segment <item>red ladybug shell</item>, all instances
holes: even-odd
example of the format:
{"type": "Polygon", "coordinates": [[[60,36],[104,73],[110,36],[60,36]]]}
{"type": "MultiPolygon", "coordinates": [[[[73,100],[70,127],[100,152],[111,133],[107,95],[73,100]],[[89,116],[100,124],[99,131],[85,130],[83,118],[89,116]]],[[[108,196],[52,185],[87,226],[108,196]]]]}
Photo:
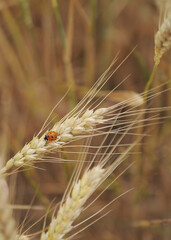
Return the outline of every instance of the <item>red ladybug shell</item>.
{"type": "Polygon", "coordinates": [[[49,132],[45,135],[44,140],[51,141],[52,141],[56,140],[58,135],[57,134],[55,131],[51,131],[49,132]]]}

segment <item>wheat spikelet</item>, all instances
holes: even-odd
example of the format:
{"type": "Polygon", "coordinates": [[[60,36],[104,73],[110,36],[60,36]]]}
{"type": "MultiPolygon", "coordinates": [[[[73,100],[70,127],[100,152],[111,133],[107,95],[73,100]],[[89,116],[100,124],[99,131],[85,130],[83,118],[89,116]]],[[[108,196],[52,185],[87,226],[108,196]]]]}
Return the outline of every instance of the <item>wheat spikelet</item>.
{"type": "Polygon", "coordinates": [[[44,140],[44,134],[41,138],[35,137],[27,144],[13,157],[8,161],[5,167],[0,170],[0,175],[4,173],[12,167],[14,166],[17,167],[21,167],[25,165],[32,165],[38,159],[40,159],[47,153],[55,151],[71,141],[76,137],[87,132],[90,133],[92,130],[97,124],[105,122],[105,121],[104,117],[108,110],[108,108],[99,108],[101,109],[93,110],[87,110],[81,117],[75,116],[68,118],[64,121],[56,124],[54,126],[51,130],[57,132],[58,136],[56,140],[51,142],[44,140]]]}
{"type": "Polygon", "coordinates": [[[171,16],[170,18],[166,18],[160,28],[155,37],[155,55],[154,59],[157,65],[159,63],[161,58],[165,52],[169,50],[171,46],[171,16]]]}
{"type": "Polygon", "coordinates": [[[68,196],[66,202],[62,205],[61,205],[57,216],[58,217],[53,219],[49,227],[49,229],[47,233],[43,233],[41,237],[41,240],[53,240],[63,239],[64,235],[68,233],[72,228],[72,225],[74,221],[80,214],[86,201],[96,189],[102,179],[104,175],[104,170],[100,166],[96,166],[90,170],[85,172],[83,176],[74,186],[70,196],[68,196]]]}
{"type": "Polygon", "coordinates": [[[8,193],[8,186],[7,188],[6,183],[3,178],[2,180],[0,177],[0,239],[3,240],[17,240],[17,233],[15,225],[15,222],[13,218],[12,217],[12,213],[11,208],[7,205],[8,193]]]}
{"type": "Polygon", "coordinates": [[[165,15],[164,20],[155,36],[155,53],[154,60],[156,64],[159,64],[160,60],[164,53],[168,51],[170,49],[171,45],[171,3],[168,1],[167,0],[164,7],[165,15]]]}

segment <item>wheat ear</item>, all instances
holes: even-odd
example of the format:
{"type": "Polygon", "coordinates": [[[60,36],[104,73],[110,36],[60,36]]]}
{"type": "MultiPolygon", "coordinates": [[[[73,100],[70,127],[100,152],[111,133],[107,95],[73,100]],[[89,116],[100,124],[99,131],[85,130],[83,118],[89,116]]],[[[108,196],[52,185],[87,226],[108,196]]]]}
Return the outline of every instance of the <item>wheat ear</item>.
{"type": "Polygon", "coordinates": [[[97,124],[104,123],[105,121],[104,117],[108,110],[108,108],[99,108],[101,109],[93,110],[88,110],[80,117],[78,117],[78,115],[68,118],[62,122],[56,123],[52,129],[49,131],[53,131],[57,132],[58,136],[56,140],[54,141],[48,141],[44,140],[44,135],[39,138],[36,136],[18,152],[15,156],[10,159],[2,169],[0,169],[0,175],[4,174],[8,170],[14,166],[17,167],[28,166],[33,165],[35,161],[39,159],[42,160],[43,156],[49,152],[53,152],[62,147],[66,144],[73,140],[77,137],[88,132],[89,133],[89,135],[92,130],[97,124]]]}
{"type": "Polygon", "coordinates": [[[73,228],[72,225],[75,219],[79,216],[82,211],[84,205],[87,200],[96,189],[102,179],[104,175],[104,170],[100,166],[96,166],[90,170],[85,172],[83,176],[74,186],[70,196],[68,196],[66,202],[62,205],[61,205],[57,216],[58,217],[53,219],[49,227],[49,229],[47,233],[43,233],[41,237],[41,240],[54,240],[63,239],[64,235],[66,234],[73,228]]]}
{"type": "Polygon", "coordinates": [[[17,240],[17,233],[15,225],[15,222],[13,218],[12,217],[12,212],[7,203],[8,197],[8,188],[4,179],[0,178],[0,239],[3,240],[17,240]]]}
{"type": "MultiPolygon", "coordinates": [[[[171,16],[169,15],[164,20],[164,21],[158,31],[155,36],[155,53],[154,60],[156,64],[159,64],[160,60],[164,53],[170,49],[171,45],[171,16]]],[[[170,12],[167,14],[171,14],[171,11],[168,11],[170,12]]]]}

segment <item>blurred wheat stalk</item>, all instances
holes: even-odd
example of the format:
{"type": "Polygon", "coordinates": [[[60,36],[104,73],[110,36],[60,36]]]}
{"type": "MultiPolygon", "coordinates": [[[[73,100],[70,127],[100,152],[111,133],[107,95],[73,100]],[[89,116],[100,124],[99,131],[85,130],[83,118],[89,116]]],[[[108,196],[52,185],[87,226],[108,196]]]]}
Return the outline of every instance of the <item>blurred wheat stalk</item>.
{"type": "Polygon", "coordinates": [[[13,217],[12,216],[12,210],[10,207],[9,209],[8,200],[9,191],[8,186],[6,182],[3,178],[0,178],[0,239],[3,240],[28,240],[28,237],[23,235],[18,235],[15,221],[13,217]]]}
{"type": "Polygon", "coordinates": [[[14,219],[12,217],[12,210],[10,209],[9,208],[7,204],[8,194],[8,187],[5,181],[5,180],[0,178],[0,239],[5,240],[12,240],[17,239],[16,237],[17,233],[14,219]]]}

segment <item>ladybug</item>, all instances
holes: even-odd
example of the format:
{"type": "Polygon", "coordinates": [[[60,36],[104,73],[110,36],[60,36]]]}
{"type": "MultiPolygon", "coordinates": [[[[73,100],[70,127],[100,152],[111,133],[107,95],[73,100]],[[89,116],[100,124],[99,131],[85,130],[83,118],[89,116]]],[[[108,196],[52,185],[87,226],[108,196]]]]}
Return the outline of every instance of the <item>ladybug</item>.
{"type": "Polygon", "coordinates": [[[56,140],[58,135],[57,134],[55,131],[51,131],[49,132],[45,135],[44,140],[48,141],[52,141],[56,140]]]}

